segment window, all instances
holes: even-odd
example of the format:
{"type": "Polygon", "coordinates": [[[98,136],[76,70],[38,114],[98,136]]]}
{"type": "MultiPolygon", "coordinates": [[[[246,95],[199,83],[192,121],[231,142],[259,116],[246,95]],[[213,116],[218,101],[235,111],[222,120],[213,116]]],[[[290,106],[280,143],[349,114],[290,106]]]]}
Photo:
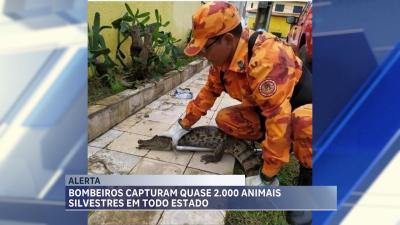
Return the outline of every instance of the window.
{"type": "Polygon", "coordinates": [[[283,12],[284,10],[284,5],[282,4],[276,4],[275,7],[275,11],[279,12],[283,12]]]}
{"type": "Polygon", "coordinates": [[[294,6],[293,11],[293,13],[301,13],[303,8],[302,6],[294,6]]]}

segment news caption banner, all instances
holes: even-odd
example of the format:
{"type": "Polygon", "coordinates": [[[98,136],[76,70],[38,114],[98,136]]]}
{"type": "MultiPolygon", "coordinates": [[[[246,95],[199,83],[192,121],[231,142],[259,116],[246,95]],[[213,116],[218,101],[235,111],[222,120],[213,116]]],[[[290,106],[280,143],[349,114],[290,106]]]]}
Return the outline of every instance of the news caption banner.
{"type": "Polygon", "coordinates": [[[80,175],[66,175],[65,180],[66,190],[65,188],[66,210],[71,211],[100,210],[209,210],[215,209],[232,210],[305,210],[328,211],[337,210],[337,186],[245,186],[245,179],[243,175],[126,175],[100,175],[96,176],[80,175]]]}

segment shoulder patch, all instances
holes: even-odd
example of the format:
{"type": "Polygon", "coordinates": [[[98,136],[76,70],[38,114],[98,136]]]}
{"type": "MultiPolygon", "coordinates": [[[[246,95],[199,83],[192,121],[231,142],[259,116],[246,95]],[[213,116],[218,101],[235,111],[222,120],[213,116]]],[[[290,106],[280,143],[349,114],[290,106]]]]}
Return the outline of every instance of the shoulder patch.
{"type": "Polygon", "coordinates": [[[270,79],[266,79],[259,84],[258,88],[261,95],[265,97],[270,97],[276,93],[277,87],[276,82],[270,79]]]}

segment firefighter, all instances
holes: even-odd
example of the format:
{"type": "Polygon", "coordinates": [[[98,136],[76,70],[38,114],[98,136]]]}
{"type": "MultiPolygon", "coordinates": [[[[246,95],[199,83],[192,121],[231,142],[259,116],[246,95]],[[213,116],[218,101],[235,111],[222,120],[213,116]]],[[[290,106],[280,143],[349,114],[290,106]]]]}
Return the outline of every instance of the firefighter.
{"type": "Polygon", "coordinates": [[[175,146],[180,137],[187,133],[190,129],[213,105],[215,100],[224,91],[233,98],[239,100],[241,104],[228,107],[219,111],[216,117],[217,126],[226,133],[239,139],[259,141],[262,146],[263,165],[258,176],[246,177],[246,185],[278,185],[279,181],[276,176],[283,165],[289,161],[290,149],[293,144],[293,150],[302,167],[308,173],[302,172],[299,181],[311,182],[312,154],[312,105],[310,100],[303,101],[299,100],[293,101],[295,89],[302,77],[302,62],[295,54],[291,47],[272,34],[265,32],[255,33],[254,44],[249,50],[249,42],[255,31],[241,27],[241,19],[235,6],[226,2],[211,2],[201,6],[192,16],[192,39],[183,52],[189,56],[201,56],[206,58],[212,65],[209,70],[208,79],[195,99],[188,104],[183,118],[177,121],[167,133],[173,140],[175,146]]]}

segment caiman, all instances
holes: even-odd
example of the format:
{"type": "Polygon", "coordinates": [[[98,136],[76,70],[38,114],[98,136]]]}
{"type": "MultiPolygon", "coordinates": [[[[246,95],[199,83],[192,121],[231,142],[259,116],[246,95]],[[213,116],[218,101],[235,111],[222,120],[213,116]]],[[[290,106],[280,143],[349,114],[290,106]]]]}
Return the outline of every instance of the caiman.
{"type": "MultiPolygon", "coordinates": [[[[254,152],[253,148],[243,140],[238,139],[226,134],[214,126],[201,126],[190,129],[192,130],[179,139],[177,145],[177,149],[180,147],[185,146],[187,150],[198,151],[209,149],[213,150],[213,154],[203,155],[201,161],[207,163],[220,161],[225,153],[229,153],[235,157],[243,168],[246,176],[252,176],[258,174],[262,161],[260,157],[254,152]]],[[[172,139],[169,137],[155,135],[152,139],[146,140],[138,140],[138,149],[147,149],[165,151],[173,151],[172,139]]]]}

